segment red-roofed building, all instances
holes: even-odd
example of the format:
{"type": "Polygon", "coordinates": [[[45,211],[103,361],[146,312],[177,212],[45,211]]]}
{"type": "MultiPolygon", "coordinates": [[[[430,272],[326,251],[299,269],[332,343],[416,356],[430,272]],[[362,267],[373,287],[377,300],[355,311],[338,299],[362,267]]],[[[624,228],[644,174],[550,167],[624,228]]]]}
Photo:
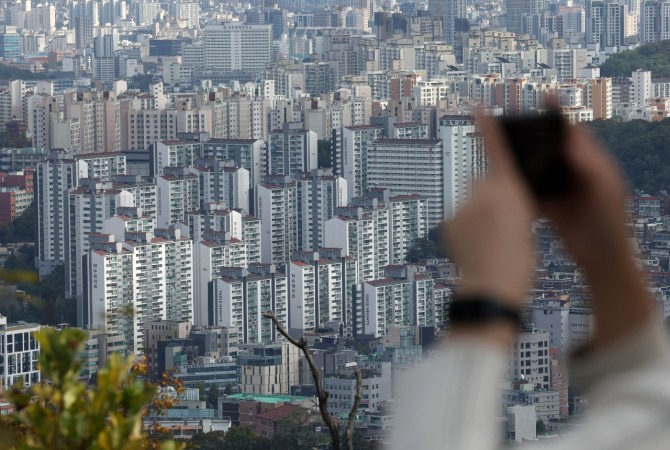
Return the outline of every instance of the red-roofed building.
{"type": "Polygon", "coordinates": [[[268,438],[272,438],[276,432],[281,421],[295,415],[299,415],[307,414],[309,410],[297,405],[285,405],[280,407],[268,410],[255,416],[253,423],[253,430],[259,437],[268,438]]]}

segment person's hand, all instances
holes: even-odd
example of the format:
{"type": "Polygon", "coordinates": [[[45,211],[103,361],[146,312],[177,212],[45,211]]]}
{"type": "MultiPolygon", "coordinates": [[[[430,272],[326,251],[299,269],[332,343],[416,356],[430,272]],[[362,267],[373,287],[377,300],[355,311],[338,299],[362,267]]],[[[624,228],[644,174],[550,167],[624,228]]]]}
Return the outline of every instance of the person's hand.
{"type": "Polygon", "coordinates": [[[614,161],[588,132],[577,126],[568,127],[566,155],[568,164],[572,173],[574,184],[566,195],[543,203],[540,207],[542,213],[550,219],[578,264],[583,268],[593,293],[592,302],[596,318],[596,330],[592,340],[593,349],[610,345],[633,330],[648,326],[654,315],[651,298],[644,285],[644,279],[636,263],[626,227],[627,217],[625,210],[626,187],[619,169],[614,161]]]}
{"type": "Polygon", "coordinates": [[[543,202],[540,206],[541,212],[553,222],[559,234],[565,241],[566,247],[587,273],[592,275],[607,267],[624,259],[627,261],[633,259],[627,235],[625,204],[626,187],[619,169],[614,161],[587,131],[578,126],[571,126],[567,128],[566,150],[566,158],[572,174],[574,184],[566,195],[543,202]]]}
{"type": "Polygon", "coordinates": [[[512,159],[506,140],[498,124],[492,119],[479,114],[478,119],[485,141],[491,168],[489,177],[476,185],[474,195],[459,211],[446,228],[447,246],[461,270],[462,279],[459,288],[460,294],[487,295],[496,298],[514,308],[520,308],[532,273],[533,255],[530,233],[531,222],[534,218],[534,202],[512,159]]]}

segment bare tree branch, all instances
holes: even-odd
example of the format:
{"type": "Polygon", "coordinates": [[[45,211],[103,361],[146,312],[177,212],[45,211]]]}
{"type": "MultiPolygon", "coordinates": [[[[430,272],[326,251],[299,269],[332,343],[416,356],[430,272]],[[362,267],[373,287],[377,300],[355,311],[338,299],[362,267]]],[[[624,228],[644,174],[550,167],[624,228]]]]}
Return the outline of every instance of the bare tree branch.
{"type": "Polygon", "coordinates": [[[349,413],[346,434],[347,442],[349,450],[354,450],[353,443],[353,431],[355,423],[357,410],[358,410],[362,396],[362,390],[363,386],[362,381],[362,373],[359,367],[355,367],[356,385],[356,392],[353,405],[349,413]]]}
{"type": "MultiPolygon", "coordinates": [[[[264,317],[271,319],[279,333],[283,336],[292,344],[299,348],[307,360],[317,393],[318,405],[320,413],[331,435],[331,445],[334,450],[341,450],[340,433],[340,426],[338,422],[333,419],[328,410],[327,405],[329,394],[323,387],[323,380],[314,361],[313,356],[304,337],[297,340],[288,333],[276,316],[273,311],[264,312],[264,317]]],[[[359,407],[362,396],[362,373],[357,366],[355,370],[356,382],[356,392],[353,405],[349,413],[346,434],[348,449],[353,450],[353,429],[355,424],[356,414],[359,407]]]]}
{"type": "Polygon", "coordinates": [[[284,336],[289,342],[299,348],[302,352],[307,360],[317,393],[318,405],[320,413],[325,423],[329,430],[331,438],[331,445],[334,450],[341,450],[340,433],[340,427],[338,422],[333,419],[327,408],[329,393],[323,389],[323,383],[321,376],[315,363],[311,352],[308,348],[307,342],[303,336],[299,341],[289,335],[272,310],[264,313],[264,317],[271,319],[280,334],[284,336]]]}

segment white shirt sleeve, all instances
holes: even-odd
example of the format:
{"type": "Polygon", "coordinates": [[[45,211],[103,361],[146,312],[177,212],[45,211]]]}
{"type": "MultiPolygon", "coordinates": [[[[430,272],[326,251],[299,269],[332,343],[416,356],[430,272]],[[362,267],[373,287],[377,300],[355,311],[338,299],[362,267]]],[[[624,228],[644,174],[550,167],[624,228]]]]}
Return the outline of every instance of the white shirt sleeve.
{"type": "MultiPolygon", "coordinates": [[[[590,403],[586,421],[562,439],[539,443],[538,448],[544,450],[621,450],[636,449],[657,450],[670,448],[670,354],[666,338],[659,326],[649,324],[599,352],[583,353],[572,361],[571,377],[582,386],[590,403]]],[[[406,373],[399,385],[395,428],[390,449],[396,450],[430,450],[434,449],[489,450],[499,448],[501,441],[499,421],[500,411],[499,383],[503,377],[507,362],[505,352],[488,344],[474,340],[454,340],[428,360],[406,373]]]]}
{"type": "Polygon", "coordinates": [[[496,426],[500,401],[498,386],[507,364],[505,352],[477,340],[459,340],[453,341],[426,361],[406,373],[398,386],[398,397],[394,431],[391,449],[396,450],[420,449],[425,450],[440,449],[487,450],[496,448],[500,442],[499,427],[496,426]]]}

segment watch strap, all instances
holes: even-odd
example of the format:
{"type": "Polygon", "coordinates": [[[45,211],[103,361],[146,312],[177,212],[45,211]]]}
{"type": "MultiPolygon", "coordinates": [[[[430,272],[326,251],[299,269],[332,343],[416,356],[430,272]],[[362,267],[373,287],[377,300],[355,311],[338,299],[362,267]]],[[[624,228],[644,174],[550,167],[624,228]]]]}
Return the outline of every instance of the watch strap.
{"type": "Polygon", "coordinates": [[[501,301],[491,297],[479,295],[475,296],[468,295],[464,296],[456,295],[450,305],[449,314],[449,321],[450,325],[480,325],[500,321],[509,322],[518,328],[521,324],[521,316],[519,310],[506,305],[501,301]]]}

